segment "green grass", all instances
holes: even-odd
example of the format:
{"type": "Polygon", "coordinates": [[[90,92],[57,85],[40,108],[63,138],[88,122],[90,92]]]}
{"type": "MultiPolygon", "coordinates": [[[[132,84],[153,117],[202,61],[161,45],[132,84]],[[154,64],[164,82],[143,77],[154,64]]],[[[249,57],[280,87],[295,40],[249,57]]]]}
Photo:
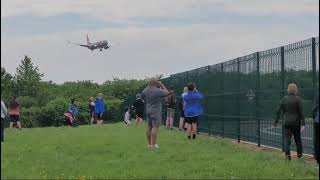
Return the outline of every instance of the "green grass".
{"type": "Polygon", "coordinates": [[[163,179],[190,178],[226,178],[230,179],[237,178],[249,178],[253,179],[264,178],[286,179],[291,178],[308,178],[318,179],[319,175],[315,167],[297,159],[290,162],[285,161],[284,157],[278,153],[260,152],[242,148],[224,139],[201,136],[195,140],[187,140],[184,133],[160,128],[159,140],[160,149],[153,150],[146,147],[145,127],[126,127],[120,123],[104,125],[104,127],[86,126],[75,128],[66,127],[62,128],[44,128],[24,129],[20,131],[13,129],[5,131],[5,142],[1,144],[1,178],[49,178],[53,179],[62,178],[92,179],[97,178],[159,178],[163,179]]]}

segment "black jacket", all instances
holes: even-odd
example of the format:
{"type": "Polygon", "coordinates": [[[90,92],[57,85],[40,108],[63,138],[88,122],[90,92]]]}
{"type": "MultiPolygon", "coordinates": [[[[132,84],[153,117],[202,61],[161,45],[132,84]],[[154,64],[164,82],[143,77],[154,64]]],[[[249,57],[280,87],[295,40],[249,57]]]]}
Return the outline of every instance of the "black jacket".
{"type": "Polygon", "coordinates": [[[281,115],[284,115],[284,125],[290,125],[301,126],[305,126],[305,118],[303,112],[303,108],[302,101],[299,96],[297,96],[294,94],[288,94],[288,95],[284,97],[280,103],[277,113],[277,116],[275,122],[276,124],[280,118],[281,115]]]}

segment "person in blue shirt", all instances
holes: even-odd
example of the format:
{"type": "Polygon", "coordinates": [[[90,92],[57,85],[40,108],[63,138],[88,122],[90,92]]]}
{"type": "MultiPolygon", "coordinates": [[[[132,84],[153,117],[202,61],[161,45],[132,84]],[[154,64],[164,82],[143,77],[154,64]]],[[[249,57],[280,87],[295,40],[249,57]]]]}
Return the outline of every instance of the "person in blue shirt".
{"type": "Polygon", "coordinates": [[[317,161],[318,165],[319,165],[320,158],[319,155],[320,151],[319,144],[319,96],[318,94],[315,98],[314,102],[314,106],[312,111],[314,122],[314,156],[317,161]]]}
{"type": "Polygon", "coordinates": [[[102,95],[102,93],[99,93],[98,97],[95,102],[95,110],[97,121],[97,125],[99,125],[103,124],[103,115],[105,112],[105,107],[106,109],[105,105],[102,95]]]}
{"type": "Polygon", "coordinates": [[[203,109],[200,103],[200,102],[203,98],[203,95],[196,89],[196,85],[193,83],[189,83],[187,87],[188,87],[188,93],[183,96],[183,99],[185,103],[184,108],[184,110],[185,120],[188,125],[187,126],[187,133],[188,139],[191,139],[191,134],[193,139],[197,138],[196,137],[197,131],[197,125],[198,117],[203,114],[203,109]]]}
{"type": "Polygon", "coordinates": [[[71,99],[71,103],[68,108],[68,112],[70,112],[75,120],[76,120],[79,113],[79,112],[75,99],[71,99]]]}

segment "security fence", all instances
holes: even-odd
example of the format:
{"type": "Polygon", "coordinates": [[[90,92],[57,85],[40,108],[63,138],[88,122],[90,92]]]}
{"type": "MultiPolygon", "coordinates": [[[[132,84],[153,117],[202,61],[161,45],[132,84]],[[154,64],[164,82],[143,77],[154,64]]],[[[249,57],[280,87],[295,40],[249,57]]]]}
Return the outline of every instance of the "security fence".
{"type": "MultiPolygon", "coordinates": [[[[284,140],[282,123],[281,120],[277,127],[272,127],[272,123],[275,117],[279,102],[287,93],[287,85],[290,83],[296,83],[299,89],[298,95],[302,98],[304,111],[306,119],[306,128],[302,135],[304,153],[313,154],[313,122],[311,112],[315,95],[319,92],[319,37],[317,37],[276,48],[251,54],[243,57],[239,57],[229,61],[218,64],[207,66],[184,72],[171,75],[162,80],[167,87],[172,86],[175,88],[177,96],[181,95],[183,89],[188,83],[193,82],[197,85],[197,89],[203,93],[205,97],[203,101],[204,113],[199,120],[199,131],[214,135],[257,143],[258,146],[265,145],[284,149],[284,140]]],[[[129,97],[125,102],[126,105],[132,104],[134,97],[129,97]]],[[[179,112],[176,112],[175,125],[177,126],[179,122],[179,112]]],[[[292,142],[292,150],[295,150],[295,144],[292,142]]]]}

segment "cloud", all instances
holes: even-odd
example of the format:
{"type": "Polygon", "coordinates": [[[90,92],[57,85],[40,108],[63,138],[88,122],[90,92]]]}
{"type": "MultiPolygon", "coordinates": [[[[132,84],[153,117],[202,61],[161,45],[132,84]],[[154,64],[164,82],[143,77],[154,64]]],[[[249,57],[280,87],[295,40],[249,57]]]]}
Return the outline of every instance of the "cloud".
{"type": "Polygon", "coordinates": [[[214,13],[230,13],[235,15],[256,16],[274,15],[281,16],[288,16],[311,15],[318,16],[319,8],[319,0],[270,0],[266,1],[248,0],[165,0],[96,0],[92,1],[84,0],[54,0],[56,1],[48,0],[1,0],[1,18],[22,15],[47,16],[53,16],[65,13],[75,13],[90,16],[111,22],[126,22],[129,18],[136,17],[192,17],[200,14],[210,16],[214,13]]]}
{"type": "Polygon", "coordinates": [[[59,82],[81,80],[93,80],[100,83],[115,76],[122,78],[141,78],[158,74],[169,75],[173,73],[181,72],[202,66],[214,64],[251,53],[258,51],[283,45],[315,36],[318,32],[317,29],[309,33],[302,31],[290,31],[288,27],[282,26],[276,27],[272,31],[263,27],[251,26],[216,25],[200,24],[195,24],[185,27],[138,27],[116,28],[108,28],[94,31],[90,34],[92,41],[104,39],[108,39],[114,44],[119,44],[106,51],[93,51],[80,47],[67,45],[65,40],[85,42],[85,32],[80,30],[72,32],[61,32],[49,34],[22,36],[12,36],[2,35],[1,42],[2,53],[1,56],[1,63],[9,72],[13,73],[25,54],[29,55],[39,67],[41,71],[45,73],[45,79],[59,82]]]}

